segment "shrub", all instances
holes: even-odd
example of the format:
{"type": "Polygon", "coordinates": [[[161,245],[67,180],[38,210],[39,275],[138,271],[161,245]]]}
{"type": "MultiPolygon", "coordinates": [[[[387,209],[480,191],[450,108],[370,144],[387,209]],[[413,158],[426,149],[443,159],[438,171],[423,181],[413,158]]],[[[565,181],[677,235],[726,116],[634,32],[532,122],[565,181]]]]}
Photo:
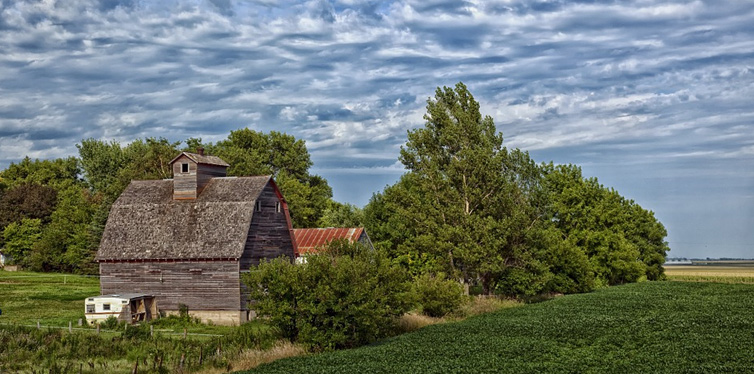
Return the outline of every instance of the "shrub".
{"type": "Polygon", "coordinates": [[[458,309],[463,300],[463,288],[461,284],[455,281],[447,279],[442,274],[437,276],[427,274],[417,277],[413,284],[413,289],[417,302],[420,304],[423,314],[432,317],[440,317],[453,312],[458,309]]]}
{"type": "Polygon", "coordinates": [[[269,317],[269,323],[279,329],[282,335],[294,342],[300,342],[315,350],[325,350],[357,346],[370,343],[393,333],[396,319],[408,310],[410,305],[410,287],[406,271],[391,263],[384,254],[366,248],[358,243],[352,244],[338,241],[332,244],[320,254],[308,256],[306,263],[295,265],[283,258],[262,263],[245,278],[254,307],[259,315],[269,317]]]}
{"type": "Polygon", "coordinates": [[[105,321],[101,323],[101,327],[105,329],[108,329],[113,330],[118,328],[119,327],[119,323],[118,319],[114,316],[110,315],[105,321]]]}

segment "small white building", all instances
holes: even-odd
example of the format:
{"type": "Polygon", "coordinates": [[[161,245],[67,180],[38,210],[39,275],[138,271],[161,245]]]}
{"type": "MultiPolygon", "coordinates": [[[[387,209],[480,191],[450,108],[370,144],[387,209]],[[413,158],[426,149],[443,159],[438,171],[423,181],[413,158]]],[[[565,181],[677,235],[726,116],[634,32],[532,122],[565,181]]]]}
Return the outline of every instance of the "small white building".
{"type": "Polygon", "coordinates": [[[85,314],[88,324],[100,323],[112,316],[116,317],[120,321],[124,321],[128,323],[134,323],[151,320],[158,315],[156,301],[154,295],[138,294],[113,294],[86,298],[85,303],[85,314]]]}

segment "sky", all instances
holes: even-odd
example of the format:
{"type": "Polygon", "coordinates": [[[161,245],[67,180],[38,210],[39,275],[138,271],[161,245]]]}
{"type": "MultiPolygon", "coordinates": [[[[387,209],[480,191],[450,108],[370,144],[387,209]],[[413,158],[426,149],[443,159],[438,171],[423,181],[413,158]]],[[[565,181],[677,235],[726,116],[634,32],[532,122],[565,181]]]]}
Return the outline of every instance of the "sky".
{"type": "Polygon", "coordinates": [[[492,116],[508,147],[528,150],[536,161],[580,164],[584,173],[652,211],[667,228],[672,257],[754,257],[754,1],[641,1],[397,0],[236,1],[232,0],[64,0],[24,1],[0,0],[0,169],[27,156],[43,159],[77,155],[76,144],[86,137],[128,143],[138,138],[163,137],[177,141],[197,136],[210,143],[226,138],[231,130],[247,127],[259,131],[282,131],[305,141],[314,163],[312,171],[328,179],[336,200],[364,206],[373,194],[394,183],[405,170],[397,160],[408,130],[423,126],[426,102],[438,86],[452,86],[462,80],[480,103],[483,114],[492,116]]]}

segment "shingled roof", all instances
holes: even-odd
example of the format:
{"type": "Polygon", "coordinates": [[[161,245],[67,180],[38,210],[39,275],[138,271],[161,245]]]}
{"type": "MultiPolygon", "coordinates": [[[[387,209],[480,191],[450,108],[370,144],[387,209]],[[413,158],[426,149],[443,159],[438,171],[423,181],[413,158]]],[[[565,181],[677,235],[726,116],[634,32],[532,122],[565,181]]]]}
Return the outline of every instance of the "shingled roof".
{"type": "Polygon", "coordinates": [[[112,206],[97,256],[97,261],[120,260],[148,260],[241,258],[249,230],[256,200],[264,188],[271,180],[270,176],[226,177],[213,178],[201,194],[194,200],[173,200],[173,180],[132,181],[112,206]]]}
{"type": "Polygon", "coordinates": [[[318,249],[326,245],[330,242],[337,239],[345,239],[351,242],[358,241],[364,231],[364,228],[308,228],[306,229],[294,229],[293,231],[297,246],[300,254],[304,255],[310,253],[316,253],[318,249]]]}
{"type": "Polygon", "coordinates": [[[182,156],[186,156],[193,161],[199,164],[215,165],[229,167],[230,165],[223,160],[217,156],[207,155],[187,152],[183,152],[170,161],[171,164],[176,160],[182,156]]]}

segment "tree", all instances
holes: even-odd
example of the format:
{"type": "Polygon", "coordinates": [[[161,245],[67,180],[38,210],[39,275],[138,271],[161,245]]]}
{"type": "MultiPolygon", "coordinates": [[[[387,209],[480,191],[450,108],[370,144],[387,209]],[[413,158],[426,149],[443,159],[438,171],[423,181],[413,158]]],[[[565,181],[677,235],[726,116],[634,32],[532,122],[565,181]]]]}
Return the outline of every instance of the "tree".
{"type": "Polygon", "coordinates": [[[326,350],[353,347],[370,343],[393,333],[396,318],[406,312],[411,304],[409,279],[406,272],[394,264],[381,252],[367,249],[362,245],[341,240],[331,242],[328,248],[318,254],[308,256],[305,264],[293,264],[282,258],[262,263],[244,279],[250,292],[250,299],[255,300],[254,307],[259,314],[267,317],[270,324],[279,328],[283,335],[290,340],[308,345],[313,350],[326,350]]]}
{"type": "Polygon", "coordinates": [[[320,227],[362,227],[364,224],[364,211],[360,208],[354,205],[347,203],[342,203],[331,201],[328,208],[324,211],[320,221],[320,227]]]}
{"type": "Polygon", "coordinates": [[[27,256],[33,247],[40,239],[42,230],[42,223],[40,219],[33,219],[25,218],[17,222],[13,222],[6,226],[3,231],[4,247],[4,253],[9,256],[12,262],[16,264],[27,265],[27,256]]]}
{"type": "MultiPolygon", "coordinates": [[[[514,268],[532,275],[531,286],[540,288],[547,273],[530,243],[531,231],[539,229],[537,211],[529,200],[538,186],[539,170],[526,153],[516,150],[510,151],[503,147],[503,135],[497,132],[492,117],[481,115],[479,106],[464,84],[459,83],[453,88],[437,88],[434,99],[428,99],[425,127],[409,131],[407,144],[401,150],[400,160],[409,171],[397,186],[388,191],[392,194],[388,209],[404,223],[391,222],[410,229],[410,235],[397,244],[396,250],[410,262],[439,263],[447,273],[459,276],[466,282],[478,279],[488,294],[503,276],[515,276],[514,268]]],[[[373,207],[368,209],[369,216],[377,209],[373,207]]],[[[383,228],[377,228],[379,241],[383,228]]]]}
{"type": "Polygon", "coordinates": [[[179,153],[178,148],[179,142],[170,142],[164,138],[148,138],[144,140],[138,139],[123,147],[115,141],[107,142],[91,138],[83,140],[77,146],[79,153],[85,181],[90,189],[96,193],[101,193],[106,197],[106,201],[109,205],[121,194],[132,180],[144,180],[163,179],[173,177],[169,162],[179,153]]]}
{"type": "Polygon", "coordinates": [[[15,185],[0,196],[0,229],[4,228],[10,223],[19,221],[25,218],[32,219],[38,219],[43,223],[48,223],[50,216],[55,208],[57,200],[57,191],[50,187],[37,184],[31,184],[25,183],[15,185]]]}
{"type": "Polygon", "coordinates": [[[33,247],[29,256],[28,263],[32,270],[39,271],[57,271],[83,273],[89,274],[98,272],[94,260],[100,237],[95,235],[93,220],[95,213],[103,203],[101,195],[93,195],[86,189],[73,186],[60,192],[58,206],[51,216],[51,223],[45,227],[39,240],[33,247]]]}
{"type": "MultiPolygon", "coordinates": [[[[287,200],[294,227],[317,227],[325,209],[331,204],[332,190],[324,178],[309,173],[312,162],[304,141],[287,134],[274,131],[267,134],[245,128],[231,132],[228,139],[212,144],[203,145],[209,153],[219,156],[231,165],[227,174],[238,176],[261,175],[273,175],[283,195],[287,200]]],[[[188,147],[197,147],[202,146],[200,139],[192,139],[188,147]]]]}
{"type": "Polygon", "coordinates": [[[572,165],[555,165],[550,164],[544,166],[545,174],[544,184],[548,195],[548,216],[553,225],[568,242],[570,246],[580,249],[588,258],[597,283],[605,285],[633,282],[644,277],[651,280],[663,279],[663,267],[668,247],[664,240],[666,232],[662,224],[655,219],[653,213],[645,210],[633,201],[625,199],[615,190],[606,188],[599,183],[596,178],[584,178],[579,167],[572,165]]]}
{"type": "Polygon", "coordinates": [[[45,186],[53,188],[58,191],[68,187],[69,185],[78,183],[80,171],[77,159],[72,157],[62,159],[62,158],[51,160],[32,160],[28,157],[26,157],[18,163],[11,163],[8,168],[2,171],[0,175],[6,188],[12,188],[18,185],[25,184],[32,184],[45,186]]]}

